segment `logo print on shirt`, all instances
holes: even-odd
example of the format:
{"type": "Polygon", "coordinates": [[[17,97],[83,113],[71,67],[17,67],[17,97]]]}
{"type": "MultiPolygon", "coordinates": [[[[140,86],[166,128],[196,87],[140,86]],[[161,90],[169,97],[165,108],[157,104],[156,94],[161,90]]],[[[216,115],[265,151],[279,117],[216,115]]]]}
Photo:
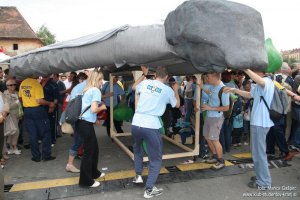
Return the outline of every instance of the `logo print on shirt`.
{"type": "Polygon", "coordinates": [[[30,90],[24,90],[23,93],[24,91],[24,96],[30,98],[31,96],[30,90]]]}
{"type": "Polygon", "coordinates": [[[149,85],[148,84],[147,89],[150,90],[153,94],[154,92],[161,93],[162,89],[157,87],[158,86],[154,86],[149,85]]]}

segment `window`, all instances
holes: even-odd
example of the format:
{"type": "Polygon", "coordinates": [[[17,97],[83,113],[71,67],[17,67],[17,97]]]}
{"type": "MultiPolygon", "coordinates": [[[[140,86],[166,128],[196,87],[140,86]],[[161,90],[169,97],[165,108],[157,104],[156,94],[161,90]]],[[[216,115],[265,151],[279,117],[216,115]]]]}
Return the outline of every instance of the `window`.
{"type": "Polygon", "coordinates": [[[18,44],[13,44],[13,50],[18,50],[18,44]]]}

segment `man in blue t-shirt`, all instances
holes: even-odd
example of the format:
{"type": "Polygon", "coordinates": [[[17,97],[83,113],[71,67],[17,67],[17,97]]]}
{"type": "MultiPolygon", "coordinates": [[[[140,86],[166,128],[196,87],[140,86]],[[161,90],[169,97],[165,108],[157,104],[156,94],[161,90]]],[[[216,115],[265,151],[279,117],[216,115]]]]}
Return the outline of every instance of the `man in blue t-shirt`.
{"type": "Polygon", "coordinates": [[[202,110],[207,112],[207,117],[204,123],[203,132],[209,147],[212,153],[212,157],[206,160],[207,163],[214,164],[211,169],[217,170],[221,169],[225,167],[225,162],[223,158],[223,149],[220,143],[219,138],[220,133],[224,120],[223,112],[229,110],[229,94],[222,93],[221,101],[220,103],[219,93],[220,89],[225,86],[221,80],[221,73],[212,72],[207,74],[207,82],[210,86],[208,88],[204,88],[201,82],[200,87],[204,92],[208,94],[209,98],[208,103],[201,106],[202,110]]]}
{"type": "Polygon", "coordinates": [[[251,188],[266,188],[271,187],[271,177],[268,166],[266,151],[266,136],[269,130],[274,124],[270,117],[268,109],[264,103],[261,99],[262,95],[270,108],[274,93],[275,87],[273,81],[268,77],[264,77],[265,73],[261,71],[256,71],[254,72],[249,69],[243,71],[257,84],[252,86],[251,87],[251,92],[244,91],[234,88],[225,88],[224,91],[229,92],[233,92],[238,94],[248,99],[253,98],[253,106],[251,112],[250,127],[252,156],[256,173],[256,177],[251,177],[251,181],[247,184],[251,188]]]}
{"type": "Polygon", "coordinates": [[[140,97],[132,122],[132,133],[134,141],[133,149],[134,151],[134,159],[136,176],[133,181],[135,183],[143,183],[142,175],[143,167],[143,161],[142,144],[144,140],[146,142],[149,161],[149,173],[144,194],[145,199],[162,194],[162,189],[155,188],[155,183],[160,171],[162,160],[162,153],[163,145],[161,135],[159,130],[162,126],[159,117],[162,116],[165,111],[167,103],[174,107],[180,108],[180,101],[178,93],[178,85],[173,83],[172,87],[165,85],[168,75],[165,68],[159,66],[156,71],[156,80],[144,80],[146,75],[148,74],[148,68],[143,66],[142,67],[143,75],[134,83],[133,88],[140,97]]]}

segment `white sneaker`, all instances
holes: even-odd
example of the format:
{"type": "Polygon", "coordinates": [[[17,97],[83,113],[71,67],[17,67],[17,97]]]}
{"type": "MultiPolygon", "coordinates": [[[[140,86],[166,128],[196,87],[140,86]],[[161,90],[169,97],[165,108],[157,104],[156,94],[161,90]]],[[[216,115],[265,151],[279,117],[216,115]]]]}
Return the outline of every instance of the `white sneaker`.
{"type": "Polygon", "coordinates": [[[9,155],[14,154],[14,150],[12,149],[11,149],[7,151],[8,156],[9,155]]]}
{"type": "Polygon", "coordinates": [[[94,188],[100,186],[100,182],[96,181],[95,181],[93,185],[89,186],[92,188],[94,188]]]}
{"type": "Polygon", "coordinates": [[[96,179],[99,179],[105,176],[106,174],[102,172],[101,171],[101,175],[96,179]]]}
{"type": "Polygon", "coordinates": [[[12,151],[14,152],[13,153],[16,155],[20,155],[21,154],[21,150],[16,149],[12,151]]]}
{"type": "Polygon", "coordinates": [[[152,189],[146,189],[144,193],[144,198],[148,199],[154,197],[154,196],[158,196],[162,194],[163,189],[161,188],[159,188],[159,189],[154,186],[152,189]]]}
{"type": "Polygon", "coordinates": [[[140,184],[138,183],[143,183],[143,179],[141,175],[136,175],[133,180],[133,183],[140,184]]]}

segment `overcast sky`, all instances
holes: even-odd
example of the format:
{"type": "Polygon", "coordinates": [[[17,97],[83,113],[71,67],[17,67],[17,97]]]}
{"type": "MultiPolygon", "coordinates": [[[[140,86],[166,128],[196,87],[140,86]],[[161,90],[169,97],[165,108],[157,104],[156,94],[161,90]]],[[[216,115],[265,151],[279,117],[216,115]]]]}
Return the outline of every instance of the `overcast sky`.
{"type": "MultiPolygon", "coordinates": [[[[103,31],[126,24],[133,25],[161,24],[169,12],[173,10],[185,0],[92,0],[0,0],[0,6],[16,6],[35,32],[43,24],[47,26],[51,32],[55,34],[57,40],[62,41],[72,39],[93,33],[103,31]]],[[[266,38],[272,38],[273,43],[278,50],[286,50],[300,47],[300,27],[299,23],[300,17],[300,0],[231,0],[251,6],[261,13],[263,20],[266,38]]]]}

